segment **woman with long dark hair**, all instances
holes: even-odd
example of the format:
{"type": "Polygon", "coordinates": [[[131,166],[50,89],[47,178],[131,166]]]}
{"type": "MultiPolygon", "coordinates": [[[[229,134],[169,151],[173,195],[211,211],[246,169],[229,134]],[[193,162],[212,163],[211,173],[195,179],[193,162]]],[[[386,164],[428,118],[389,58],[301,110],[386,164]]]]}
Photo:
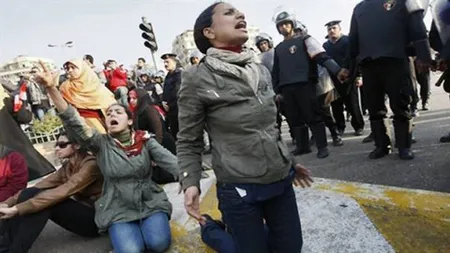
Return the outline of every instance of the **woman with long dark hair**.
{"type": "Polygon", "coordinates": [[[217,180],[217,196],[222,217],[232,236],[238,252],[252,252],[265,253],[270,251],[288,253],[302,251],[302,237],[300,221],[292,180],[297,184],[309,184],[310,179],[308,171],[300,165],[294,165],[288,150],[276,128],[276,110],[270,72],[261,64],[253,51],[242,48],[248,39],[247,26],[244,15],[228,3],[220,2],[210,6],[202,12],[195,22],[194,31],[195,42],[199,50],[206,55],[198,66],[189,69],[183,76],[179,96],[179,130],[177,145],[177,154],[181,171],[180,179],[185,196],[185,206],[188,213],[204,226],[209,220],[199,213],[199,206],[201,167],[201,156],[204,148],[202,135],[205,125],[211,139],[212,156],[212,164],[217,180]],[[270,231],[268,239],[264,226],[265,223],[270,231]]]}
{"type": "Polygon", "coordinates": [[[57,171],[30,188],[25,189],[0,204],[0,212],[1,218],[6,220],[4,227],[5,233],[0,242],[0,252],[27,252],[44,228],[49,219],[67,230],[84,237],[93,237],[98,236],[98,229],[94,221],[94,202],[101,196],[103,179],[94,157],[83,150],[65,133],[61,133],[58,137],[55,147],[56,156],[62,160],[62,167],[57,171]]]}

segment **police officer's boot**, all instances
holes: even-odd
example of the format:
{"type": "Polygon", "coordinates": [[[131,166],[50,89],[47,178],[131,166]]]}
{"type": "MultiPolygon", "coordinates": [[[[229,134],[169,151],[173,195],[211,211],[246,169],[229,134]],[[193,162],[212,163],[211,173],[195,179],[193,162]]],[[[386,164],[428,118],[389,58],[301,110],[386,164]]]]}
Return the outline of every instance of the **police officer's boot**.
{"type": "Polygon", "coordinates": [[[329,127],[329,128],[333,142],[333,145],[337,147],[338,146],[343,146],[344,143],[343,142],[340,135],[339,134],[337,130],[337,127],[333,126],[334,127],[329,127]]]}
{"type": "Polygon", "coordinates": [[[293,128],[295,138],[296,142],[296,146],[292,153],[295,156],[300,155],[307,154],[312,152],[309,143],[309,131],[308,127],[304,126],[300,127],[297,127],[293,128]]]}
{"type": "Polygon", "coordinates": [[[391,152],[391,143],[388,130],[386,126],[386,122],[383,120],[377,120],[375,121],[371,121],[371,126],[374,142],[375,140],[375,146],[376,148],[369,154],[369,158],[372,159],[378,159],[383,157],[387,155],[391,152]]]}
{"type": "Polygon", "coordinates": [[[316,141],[316,146],[318,150],[318,152],[316,156],[320,159],[325,158],[329,156],[329,152],[327,146],[328,145],[327,140],[325,125],[322,121],[321,123],[315,124],[311,126],[311,129],[316,141]]]}
{"type": "Polygon", "coordinates": [[[400,121],[394,120],[394,127],[396,143],[399,153],[399,155],[400,159],[405,160],[410,160],[414,159],[414,154],[411,149],[412,141],[412,127],[411,122],[410,120],[406,121],[400,121]]]}
{"type": "Polygon", "coordinates": [[[363,139],[362,143],[368,143],[373,142],[373,132],[371,132],[368,136],[363,139]]]}
{"type": "Polygon", "coordinates": [[[449,143],[450,141],[450,132],[448,135],[444,136],[441,137],[440,140],[441,143],[449,143]]]}

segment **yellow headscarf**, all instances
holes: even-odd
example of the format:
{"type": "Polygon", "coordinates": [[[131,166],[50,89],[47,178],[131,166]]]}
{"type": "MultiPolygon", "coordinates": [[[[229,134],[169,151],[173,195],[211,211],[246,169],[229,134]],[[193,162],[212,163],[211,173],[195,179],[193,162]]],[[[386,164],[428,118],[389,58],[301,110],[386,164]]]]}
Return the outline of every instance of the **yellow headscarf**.
{"type": "Polygon", "coordinates": [[[112,104],[116,103],[113,93],[100,83],[100,81],[96,73],[83,60],[76,59],[66,62],[65,64],[71,63],[81,71],[81,75],[77,78],[73,78],[66,81],[61,85],[60,90],[65,100],[78,109],[105,110],[112,104]]]}

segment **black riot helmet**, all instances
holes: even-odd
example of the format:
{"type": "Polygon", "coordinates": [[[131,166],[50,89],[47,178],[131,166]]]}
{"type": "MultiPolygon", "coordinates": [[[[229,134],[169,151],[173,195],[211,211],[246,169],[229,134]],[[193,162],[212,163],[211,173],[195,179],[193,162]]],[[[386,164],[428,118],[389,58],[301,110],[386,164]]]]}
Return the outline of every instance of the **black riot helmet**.
{"type": "Polygon", "coordinates": [[[259,33],[255,38],[255,44],[259,49],[259,44],[264,41],[267,41],[269,43],[269,47],[272,48],[273,48],[273,41],[271,36],[266,33],[259,33]]]}
{"type": "Polygon", "coordinates": [[[293,25],[292,26],[294,30],[296,27],[296,21],[295,16],[287,11],[282,11],[278,13],[277,13],[274,18],[274,21],[276,25],[277,31],[280,32],[278,26],[280,24],[285,22],[289,22],[293,25]]]}

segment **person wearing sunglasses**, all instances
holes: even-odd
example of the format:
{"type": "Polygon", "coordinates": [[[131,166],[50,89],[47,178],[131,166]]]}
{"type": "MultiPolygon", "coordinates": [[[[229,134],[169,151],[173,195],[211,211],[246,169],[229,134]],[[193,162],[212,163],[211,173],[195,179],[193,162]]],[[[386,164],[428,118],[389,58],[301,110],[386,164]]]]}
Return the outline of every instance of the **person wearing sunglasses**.
{"type": "Polygon", "coordinates": [[[62,167],[57,171],[30,188],[25,189],[0,204],[0,218],[6,221],[3,228],[5,233],[0,242],[0,253],[9,252],[28,252],[48,221],[51,220],[65,229],[83,237],[94,237],[98,235],[98,229],[94,220],[95,211],[93,204],[99,197],[102,191],[103,177],[97,165],[96,158],[82,149],[70,139],[66,133],[61,133],[57,139],[55,149],[57,157],[62,160],[62,167]]]}

